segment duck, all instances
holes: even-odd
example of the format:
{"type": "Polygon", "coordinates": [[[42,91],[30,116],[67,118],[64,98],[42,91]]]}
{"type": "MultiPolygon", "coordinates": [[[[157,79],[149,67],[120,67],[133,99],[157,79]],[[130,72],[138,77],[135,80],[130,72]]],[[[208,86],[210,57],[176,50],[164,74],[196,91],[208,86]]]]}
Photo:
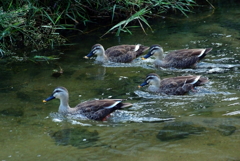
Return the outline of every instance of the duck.
{"type": "Polygon", "coordinates": [[[208,82],[209,81],[208,78],[204,77],[203,77],[200,75],[199,75],[180,76],[167,78],[161,80],[158,74],[154,73],[151,73],[147,75],[143,83],[138,86],[140,88],[144,86],[148,85],[148,90],[149,92],[158,93],[169,95],[183,95],[187,93],[192,90],[195,86],[199,86],[204,84],[208,82]]]}
{"type": "Polygon", "coordinates": [[[149,49],[149,47],[141,45],[142,44],[132,45],[123,45],[113,46],[109,48],[105,51],[104,47],[100,44],[97,44],[93,45],[91,50],[89,54],[87,56],[83,57],[87,59],[95,55],[97,55],[96,61],[102,63],[112,62],[121,63],[130,63],[136,58],[143,54],[145,51],[149,49]]]}
{"type": "Polygon", "coordinates": [[[212,48],[193,49],[182,49],[173,51],[169,53],[164,57],[163,55],[164,53],[163,48],[159,45],[152,45],[149,50],[149,51],[142,59],[144,60],[148,58],[153,55],[156,55],[157,57],[154,63],[156,68],[161,68],[159,67],[166,68],[195,68],[197,63],[203,59],[212,49],[212,48]]]}
{"type": "Polygon", "coordinates": [[[115,111],[116,110],[121,109],[132,106],[132,104],[130,103],[122,103],[124,99],[109,99],[95,100],[85,101],[75,106],[77,107],[71,108],[69,105],[69,95],[68,90],[64,87],[59,86],[54,89],[52,93],[48,98],[43,100],[43,102],[46,102],[55,99],[55,98],[60,99],[60,105],[58,111],[60,114],[65,115],[80,115],[88,119],[90,119],[100,121],[105,121],[111,113],[115,111]]]}

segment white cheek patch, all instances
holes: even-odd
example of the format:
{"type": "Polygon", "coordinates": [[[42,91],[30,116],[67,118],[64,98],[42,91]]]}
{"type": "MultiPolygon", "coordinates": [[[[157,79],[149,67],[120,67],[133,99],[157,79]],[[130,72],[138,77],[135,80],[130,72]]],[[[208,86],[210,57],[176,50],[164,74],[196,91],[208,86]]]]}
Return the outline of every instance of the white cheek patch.
{"type": "Polygon", "coordinates": [[[56,94],[53,94],[53,97],[58,98],[58,94],[54,93],[56,94]]]}
{"type": "Polygon", "coordinates": [[[92,49],[93,53],[97,53],[95,52],[100,48],[97,46],[92,49]]]}
{"type": "Polygon", "coordinates": [[[157,52],[155,51],[159,48],[153,48],[150,53],[152,54],[150,55],[153,55],[157,52]]]}
{"type": "Polygon", "coordinates": [[[53,92],[53,96],[56,98],[59,98],[60,93],[64,91],[56,90],[53,92]]]}
{"type": "Polygon", "coordinates": [[[146,81],[147,84],[151,84],[152,80],[153,82],[154,77],[150,76],[149,76],[146,81]]]}

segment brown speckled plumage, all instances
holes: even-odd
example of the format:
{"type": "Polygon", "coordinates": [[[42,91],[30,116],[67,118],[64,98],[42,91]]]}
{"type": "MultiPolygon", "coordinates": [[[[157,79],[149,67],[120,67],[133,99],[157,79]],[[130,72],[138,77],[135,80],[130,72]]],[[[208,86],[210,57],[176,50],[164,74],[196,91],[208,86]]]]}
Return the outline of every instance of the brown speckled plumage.
{"type": "Polygon", "coordinates": [[[176,77],[166,78],[162,80],[160,78],[156,73],[149,73],[151,74],[147,75],[145,81],[140,85],[141,87],[149,84],[148,89],[150,92],[161,93],[169,95],[183,95],[185,94],[191,90],[196,86],[199,86],[204,84],[209,81],[208,80],[207,78],[197,75],[181,76],[176,77]]]}
{"type": "Polygon", "coordinates": [[[82,114],[88,118],[90,119],[97,120],[103,120],[110,114],[115,111],[115,110],[124,108],[124,106],[129,106],[132,104],[126,103],[122,103],[123,100],[119,99],[104,99],[102,100],[95,100],[87,101],[77,105],[76,107],[75,114],[77,113],[82,114]],[[103,107],[108,107],[112,105],[117,102],[118,101],[120,102],[113,107],[113,108],[106,109],[103,107]]]}

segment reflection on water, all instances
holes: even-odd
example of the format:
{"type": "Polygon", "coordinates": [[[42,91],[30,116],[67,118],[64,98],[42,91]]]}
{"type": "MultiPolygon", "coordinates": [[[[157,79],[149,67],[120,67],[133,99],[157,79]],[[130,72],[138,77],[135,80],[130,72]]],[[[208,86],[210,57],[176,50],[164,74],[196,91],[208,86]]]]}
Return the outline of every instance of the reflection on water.
{"type": "Polygon", "coordinates": [[[171,140],[182,139],[187,137],[191,134],[195,134],[198,133],[198,134],[206,130],[204,127],[199,127],[195,126],[192,122],[172,122],[170,123],[166,123],[164,127],[161,129],[157,135],[157,138],[161,140],[162,141],[167,141],[171,140]]]}
{"type": "Polygon", "coordinates": [[[0,160],[139,160],[239,160],[240,155],[237,149],[240,143],[240,132],[239,108],[240,88],[239,82],[240,76],[239,64],[240,58],[239,21],[237,17],[240,15],[239,3],[230,1],[225,8],[217,8],[213,10],[190,14],[188,18],[177,18],[155,19],[153,25],[154,33],[147,31],[148,35],[141,34],[141,29],[133,31],[133,35],[123,35],[120,42],[118,38],[111,36],[103,40],[97,40],[96,36],[101,36],[102,32],[90,33],[87,39],[61,54],[61,59],[48,63],[42,62],[38,64],[28,63],[17,63],[13,65],[1,65],[0,94],[1,104],[0,115],[1,151],[0,160]],[[129,64],[123,64],[111,63],[102,65],[94,63],[93,59],[87,60],[82,58],[88,53],[91,46],[96,43],[100,43],[107,47],[119,44],[135,44],[139,43],[149,46],[160,43],[166,53],[171,50],[186,48],[201,48],[212,47],[213,49],[201,63],[194,69],[155,69],[152,64],[154,57],[143,61],[140,58],[129,64]],[[55,101],[43,104],[42,99],[46,98],[56,86],[64,86],[70,91],[70,104],[72,108],[80,102],[94,99],[111,98],[123,98],[132,103],[134,107],[114,112],[107,121],[101,122],[90,120],[80,120],[76,118],[62,117],[57,113],[59,102],[55,101]],[[163,78],[192,74],[199,74],[209,78],[209,83],[196,89],[198,91],[182,96],[169,96],[153,94],[137,87],[146,75],[153,72],[158,74],[163,78]],[[63,73],[57,78],[52,76],[53,70],[59,67],[63,68],[63,73]]]}
{"type": "Polygon", "coordinates": [[[66,146],[67,145],[71,145],[78,148],[87,148],[93,146],[95,142],[97,142],[99,138],[98,136],[98,132],[97,131],[91,132],[84,128],[80,127],[73,127],[75,128],[64,129],[59,131],[53,132],[50,133],[50,135],[55,141],[57,145],[62,145],[66,146]]]}

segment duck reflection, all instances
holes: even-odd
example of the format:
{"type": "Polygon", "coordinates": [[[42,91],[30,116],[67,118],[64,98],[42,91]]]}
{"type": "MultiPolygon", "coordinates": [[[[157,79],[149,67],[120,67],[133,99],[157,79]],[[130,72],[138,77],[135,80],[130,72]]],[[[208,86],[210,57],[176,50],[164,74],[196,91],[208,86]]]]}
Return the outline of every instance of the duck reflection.
{"type": "Polygon", "coordinates": [[[54,139],[56,144],[65,146],[70,145],[81,149],[90,147],[95,145],[99,138],[99,135],[97,131],[89,132],[86,128],[80,127],[76,127],[72,128],[68,128],[53,132],[50,133],[50,136],[54,139]]]}

